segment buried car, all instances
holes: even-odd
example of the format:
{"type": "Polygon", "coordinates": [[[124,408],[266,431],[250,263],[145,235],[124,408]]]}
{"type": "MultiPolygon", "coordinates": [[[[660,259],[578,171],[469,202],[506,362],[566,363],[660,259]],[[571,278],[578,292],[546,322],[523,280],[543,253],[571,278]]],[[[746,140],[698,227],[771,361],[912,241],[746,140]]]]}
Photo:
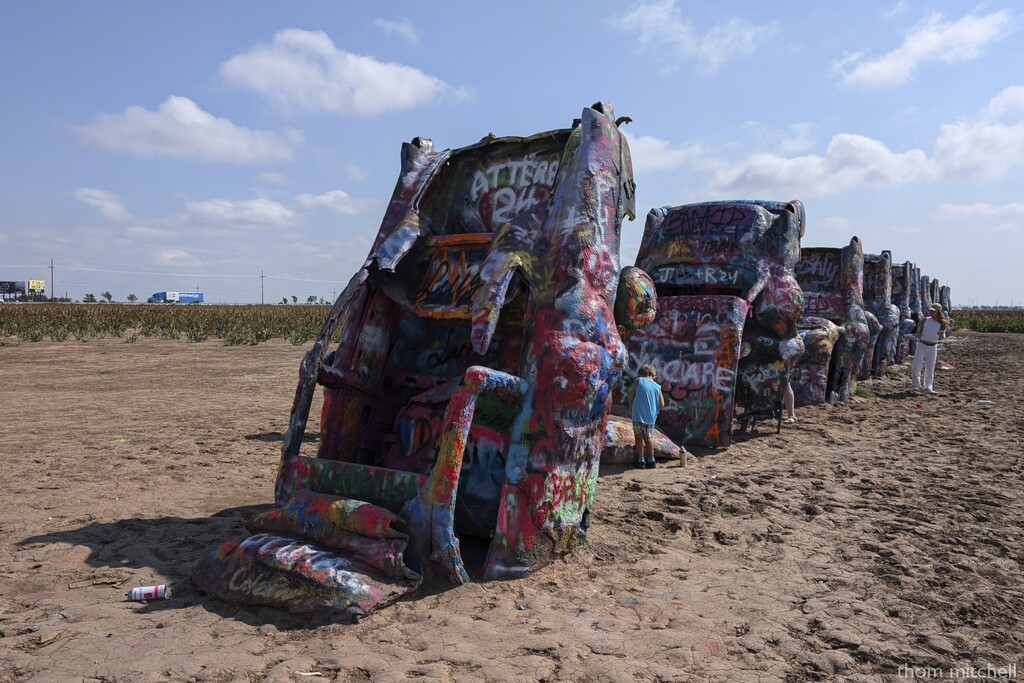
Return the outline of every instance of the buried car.
{"type": "Polygon", "coordinates": [[[864,299],[866,308],[872,313],[879,324],[879,334],[870,346],[860,378],[883,376],[889,365],[895,363],[901,313],[901,309],[892,303],[892,273],[890,252],[884,250],[880,255],[864,254],[864,299]]]}
{"type": "Polygon", "coordinates": [[[626,353],[618,328],[641,325],[654,314],[642,301],[624,305],[615,299],[645,288],[619,287],[619,242],[622,217],[634,215],[631,159],[610,105],[596,103],[572,127],[525,137],[488,137],[463,149],[437,151],[422,137],[404,145],[400,178],[368,259],[332,307],[320,335],[303,360],[275,488],[275,509],[248,521],[249,537],[228,542],[201,558],[193,570],[193,581],[210,593],[230,602],[284,607],[294,611],[326,610],[355,617],[416,588],[424,576],[438,569],[457,584],[475,577],[499,579],[520,577],[572,550],[586,538],[613,389],[620,381],[626,353]],[[325,391],[316,457],[299,453],[316,385],[325,391]],[[468,539],[487,547],[481,567],[466,567],[460,544],[468,539]]]}
{"type": "Polygon", "coordinates": [[[651,276],[657,291],[657,314],[652,325],[624,333],[629,351],[626,382],[633,382],[641,365],[653,365],[666,396],[666,405],[659,416],[658,426],[670,438],[685,445],[726,446],[731,443],[733,418],[737,405],[745,412],[761,410],[778,411],[779,420],[786,369],[804,350],[796,326],[803,310],[803,297],[793,272],[805,223],[803,205],[798,201],[782,202],[752,200],[698,203],[650,210],[636,264],[651,276]]]}
{"type": "MultiPolygon", "coordinates": [[[[900,318],[894,356],[894,362],[900,364],[906,361],[910,353],[910,338],[916,327],[916,321],[912,313],[910,304],[911,282],[914,266],[910,261],[906,261],[901,264],[891,264],[891,282],[892,286],[891,301],[898,309],[900,313],[900,318]]],[[[891,261],[891,253],[886,250],[881,253],[889,255],[891,261]]]]}
{"type": "Polygon", "coordinates": [[[797,279],[806,299],[805,318],[800,324],[805,339],[813,336],[817,345],[832,339],[834,334],[824,320],[839,328],[839,334],[829,355],[827,367],[821,364],[824,358],[822,353],[805,354],[797,363],[793,388],[797,406],[833,401],[845,401],[853,391],[870,342],[870,329],[863,302],[864,258],[860,240],[855,236],[845,248],[816,247],[804,249],[795,270],[797,279]]]}

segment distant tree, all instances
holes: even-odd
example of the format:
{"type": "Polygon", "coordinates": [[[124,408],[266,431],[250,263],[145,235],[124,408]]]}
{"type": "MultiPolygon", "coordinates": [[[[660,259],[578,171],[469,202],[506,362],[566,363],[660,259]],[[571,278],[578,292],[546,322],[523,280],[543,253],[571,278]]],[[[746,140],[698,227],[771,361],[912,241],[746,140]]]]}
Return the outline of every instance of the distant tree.
{"type": "Polygon", "coordinates": [[[96,303],[97,301],[95,295],[91,293],[87,293],[83,298],[83,303],[96,303]]]}
{"type": "Polygon", "coordinates": [[[113,297],[112,293],[108,291],[104,291],[101,295],[101,297],[108,303],[112,302],[113,297]]]}
{"type": "Polygon", "coordinates": [[[307,297],[306,303],[308,304],[312,304],[316,303],[317,298],[316,295],[311,295],[307,297]]]}
{"type": "Polygon", "coordinates": [[[127,301],[130,303],[135,303],[138,299],[138,297],[133,293],[132,293],[127,296],[127,301]]]}
{"type": "Polygon", "coordinates": [[[293,295],[292,296],[293,303],[297,304],[298,298],[297,296],[293,295]]]}

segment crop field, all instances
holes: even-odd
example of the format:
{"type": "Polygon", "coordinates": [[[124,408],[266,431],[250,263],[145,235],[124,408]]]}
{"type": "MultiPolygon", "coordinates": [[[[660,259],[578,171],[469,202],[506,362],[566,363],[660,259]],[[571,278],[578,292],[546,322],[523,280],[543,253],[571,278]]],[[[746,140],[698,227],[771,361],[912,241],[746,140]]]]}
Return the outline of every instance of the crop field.
{"type": "Polygon", "coordinates": [[[1024,310],[968,310],[954,310],[952,314],[955,329],[968,329],[980,332],[1001,332],[1024,333],[1024,310]]]}
{"type": "Polygon", "coordinates": [[[272,339],[285,339],[296,345],[306,344],[316,338],[328,314],[329,305],[197,305],[139,304],[46,304],[5,305],[0,308],[0,340],[41,341],[45,339],[60,341],[110,337],[122,338],[129,343],[136,341],[139,336],[174,339],[185,338],[195,343],[211,339],[222,339],[226,345],[253,345],[272,339]]]}
{"type": "MultiPolygon", "coordinates": [[[[130,344],[140,336],[173,339],[185,338],[194,342],[220,338],[227,345],[253,345],[272,339],[285,339],[298,346],[311,342],[319,333],[329,310],[328,305],[205,305],[131,304],[43,304],[5,305],[0,308],[0,340],[40,341],[46,339],[61,341],[109,337],[122,338],[130,344]]],[[[954,310],[952,315],[956,329],[968,329],[980,332],[1003,332],[1024,333],[1024,310],[963,310],[954,310]]]]}

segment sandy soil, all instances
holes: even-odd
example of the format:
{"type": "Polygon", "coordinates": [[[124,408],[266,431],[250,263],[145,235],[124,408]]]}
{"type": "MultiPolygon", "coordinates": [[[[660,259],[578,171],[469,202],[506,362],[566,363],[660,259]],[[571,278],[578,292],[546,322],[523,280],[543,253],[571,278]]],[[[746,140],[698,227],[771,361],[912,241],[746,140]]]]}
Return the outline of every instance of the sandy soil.
{"type": "Polygon", "coordinates": [[[304,349],[276,341],[249,348],[151,339],[22,344],[0,346],[0,681],[71,681],[698,681],[905,680],[908,665],[933,678],[955,666],[1016,666],[1024,679],[1024,500],[1020,443],[1024,442],[1024,335],[983,335],[956,334],[939,353],[954,369],[938,371],[938,397],[907,396],[906,366],[862,385],[866,392],[845,405],[800,409],[797,423],[741,441],[723,452],[694,457],[687,468],[662,463],[656,470],[605,468],[587,546],[565,560],[519,581],[431,586],[352,625],[313,622],[275,610],[230,607],[199,592],[187,578],[197,556],[242,531],[245,518],[270,506],[280,443],[304,349]],[[129,587],[168,583],[171,599],[144,603],[126,601],[129,587]]]}

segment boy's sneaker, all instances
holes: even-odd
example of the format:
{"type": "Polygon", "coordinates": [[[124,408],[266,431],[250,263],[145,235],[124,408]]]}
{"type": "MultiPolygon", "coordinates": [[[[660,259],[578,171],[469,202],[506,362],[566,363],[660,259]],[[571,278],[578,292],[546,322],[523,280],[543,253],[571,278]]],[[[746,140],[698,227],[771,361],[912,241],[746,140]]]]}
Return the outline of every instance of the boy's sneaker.
{"type": "Polygon", "coordinates": [[[634,467],[638,469],[644,469],[646,466],[644,461],[642,460],[638,460],[634,461],[634,467]]]}
{"type": "Polygon", "coordinates": [[[645,463],[645,467],[648,469],[652,469],[656,468],[656,463],[653,459],[651,460],[647,460],[645,463]]]}

